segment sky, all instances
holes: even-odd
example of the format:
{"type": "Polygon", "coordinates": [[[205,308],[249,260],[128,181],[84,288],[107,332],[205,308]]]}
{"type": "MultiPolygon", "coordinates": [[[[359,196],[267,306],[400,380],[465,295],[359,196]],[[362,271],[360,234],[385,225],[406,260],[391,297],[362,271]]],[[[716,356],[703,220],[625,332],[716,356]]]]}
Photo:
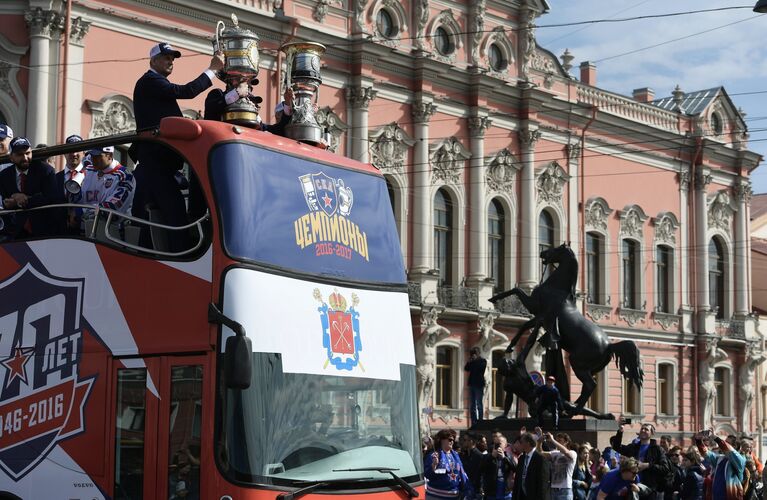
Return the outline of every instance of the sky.
{"type": "MultiPolygon", "coordinates": [[[[767,158],[767,50],[764,42],[767,31],[767,15],[754,13],[755,0],[724,1],[704,0],[549,0],[550,11],[538,18],[536,36],[538,44],[558,56],[567,48],[574,56],[572,74],[579,77],[578,65],[585,60],[597,65],[597,87],[631,97],[633,89],[648,87],[654,90],[656,99],[669,96],[677,83],[685,93],[723,85],[736,107],[743,109],[750,136],[748,148],[767,158]],[[615,19],[741,6],[746,8],[715,12],[621,22],[558,27],[545,27],[549,25],[603,19],[615,19]]],[[[752,174],[753,193],[767,193],[767,167],[764,160],[752,174]]]]}

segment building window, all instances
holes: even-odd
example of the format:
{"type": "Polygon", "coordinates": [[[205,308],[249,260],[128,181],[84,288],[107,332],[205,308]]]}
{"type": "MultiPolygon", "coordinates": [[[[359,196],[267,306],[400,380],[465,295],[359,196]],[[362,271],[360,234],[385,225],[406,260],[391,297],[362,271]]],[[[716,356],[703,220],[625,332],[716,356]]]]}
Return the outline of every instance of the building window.
{"type": "Polygon", "coordinates": [[[445,346],[437,346],[436,379],[434,399],[434,406],[437,407],[449,408],[454,406],[453,395],[453,373],[454,363],[456,356],[456,348],[445,346]]]}
{"type": "Polygon", "coordinates": [[[719,136],[723,133],[723,125],[721,117],[718,113],[712,113],[710,120],[711,128],[714,135],[719,136]]]}
{"type": "Polygon", "coordinates": [[[623,382],[623,413],[630,415],[642,415],[641,395],[639,389],[631,382],[627,378],[622,378],[623,382]]]}
{"type": "Polygon", "coordinates": [[[555,230],[554,223],[554,219],[548,211],[542,210],[539,216],[539,225],[538,229],[539,235],[539,251],[542,252],[551,248],[554,246],[554,234],[555,230]]]}
{"type": "Polygon", "coordinates": [[[587,281],[587,303],[601,304],[602,291],[601,287],[602,253],[602,238],[599,234],[589,232],[586,236],[586,259],[587,281]]]}
{"type": "Polygon", "coordinates": [[[495,293],[506,289],[504,281],[505,271],[504,257],[505,255],[505,248],[504,244],[505,240],[505,219],[503,207],[497,200],[492,200],[488,208],[488,270],[488,276],[493,279],[495,283],[494,288],[495,293]]]}
{"type": "Polygon", "coordinates": [[[708,253],[709,293],[709,298],[710,306],[716,313],[716,319],[724,319],[724,273],[725,265],[723,248],[718,238],[712,238],[709,245],[708,253]]]}
{"type": "Polygon", "coordinates": [[[714,375],[714,382],[716,390],[715,395],[716,400],[714,406],[715,416],[730,416],[731,400],[731,371],[726,367],[716,367],[714,375]]]}
{"type": "Polygon", "coordinates": [[[391,14],[388,10],[384,9],[380,9],[377,14],[376,23],[377,29],[380,35],[386,38],[390,38],[394,37],[397,33],[397,29],[393,18],[391,14]]]}
{"type": "Polygon", "coordinates": [[[604,412],[605,390],[606,381],[605,370],[596,374],[594,378],[596,386],[589,399],[588,404],[589,408],[595,411],[604,412]]]}
{"type": "Polygon", "coordinates": [[[674,365],[670,363],[659,363],[657,370],[656,392],[657,410],[657,415],[674,415],[674,404],[675,380],[674,365]]]}
{"type": "Polygon", "coordinates": [[[656,269],[657,273],[656,306],[656,311],[664,313],[672,313],[672,296],[673,264],[674,250],[670,247],[663,245],[659,245],[656,249],[656,269]]]}
{"type": "Polygon", "coordinates": [[[498,367],[503,363],[505,356],[505,352],[502,350],[494,350],[492,353],[492,382],[491,403],[491,407],[497,409],[503,408],[504,399],[505,395],[503,387],[503,376],[498,373],[498,367]]]}
{"type": "Polygon", "coordinates": [[[492,69],[497,72],[503,71],[507,68],[508,64],[503,51],[497,44],[491,44],[489,48],[488,53],[489,64],[492,69]]]}
{"type": "Polygon", "coordinates": [[[623,248],[622,259],[623,283],[623,299],[622,304],[624,308],[633,309],[637,309],[637,291],[638,281],[637,277],[638,247],[638,243],[632,240],[625,239],[622,243],[623,248]]]}
{"type": "Polygon", "coordinates": [[[439,272],[439,286],[443,286],[449,283],[452,275],[452,230],[453,224],[452,220],[453,206],[448,196],[443,190],[439,190],[435,196],[434,209],[434,259],[435,265],[439,272]]]}
{"type": "Polygon", "coordinates": [[[447,56],[453,53],[455,49],[452,35],[445,28],[440,26],[436,30],[434,34],[435,46],[436,50],[443,56],[447,56]]]}

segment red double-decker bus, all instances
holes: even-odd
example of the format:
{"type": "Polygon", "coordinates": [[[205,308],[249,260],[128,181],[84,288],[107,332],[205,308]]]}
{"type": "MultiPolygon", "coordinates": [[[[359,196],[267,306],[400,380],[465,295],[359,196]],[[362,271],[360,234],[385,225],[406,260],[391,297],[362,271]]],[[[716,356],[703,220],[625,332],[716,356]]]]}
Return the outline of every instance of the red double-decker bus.
{"type": "MultiPolygon", "coordinates": [[[[96,139],[34,151],[36,159],[107,144],[117,146],[117,157],[129,145],[152,141],[182,156],[205,204],[186,228],[169,228],[153,218],[143,221],[105,209],[98,209],[82,234],[0,242],[0,491],[10,498],[218,499],[285,498],[322,494],[399,498],[417,495],[423,480],[415,391],[415,365],[405,271],[385,182],[377,169],[295,141],[225,123],[166,118],[157,130],[96,139]],[[188,247],[170,252],[168,243],[183,233],[188,247]],[[151,233],[151,245],[139,245],[139,228],[151,233]]],[[[28,210],[73,210],[73,206],[52,205],[28,210]]],[[[6,220],[19,212],[3,211],[6,220]]]]}

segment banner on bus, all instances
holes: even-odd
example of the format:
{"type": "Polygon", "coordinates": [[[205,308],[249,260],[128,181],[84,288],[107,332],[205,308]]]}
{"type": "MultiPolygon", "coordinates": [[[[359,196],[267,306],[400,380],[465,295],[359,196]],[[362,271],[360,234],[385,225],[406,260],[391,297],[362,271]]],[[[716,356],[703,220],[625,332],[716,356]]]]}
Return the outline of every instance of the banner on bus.
{"type": "MultiPolygon", "coordinates": [[[[408,297],[405,292],[388,292],[342,287],[274,275],[246,269],[232,269],[225,276],[223,307],[225,314],[243,325],[252,342],[254,352],[281,353],[283,372],[396,380],[400,379],[400,364],[415,364],[408,297]]],[[[234,333],[225,327],[223,347],[226,338],[234,333]]]]}

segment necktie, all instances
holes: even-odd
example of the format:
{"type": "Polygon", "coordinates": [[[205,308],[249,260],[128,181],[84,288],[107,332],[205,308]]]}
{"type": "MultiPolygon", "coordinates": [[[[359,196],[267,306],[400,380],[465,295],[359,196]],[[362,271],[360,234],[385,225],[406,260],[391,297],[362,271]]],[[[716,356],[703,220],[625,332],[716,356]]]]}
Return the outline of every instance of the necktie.
{"type": "Polygon", "coordinates": [[[20,192],[24,193],[25,191],[27,174],[23,172],[21,173],[20,174],[20,179],[19,184],[20,192]]]}
{"type": "Polygon", "coordinates": [[[526,477],[530,458],[529,454],[525,454],[524,462],[523,466],[522,475],[522,483],[521,487],[522,491],[526,494],[526,477]]]}

